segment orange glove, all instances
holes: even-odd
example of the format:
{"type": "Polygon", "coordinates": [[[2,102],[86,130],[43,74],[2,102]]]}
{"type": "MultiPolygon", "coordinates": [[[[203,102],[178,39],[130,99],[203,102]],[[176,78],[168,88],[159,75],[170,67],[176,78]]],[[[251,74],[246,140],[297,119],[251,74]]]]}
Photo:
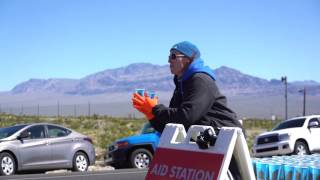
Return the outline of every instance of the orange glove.
{"type": "Polygon", "coordinates": [[[145,96],[140,96],[139,94],[135,93],[134,92],[132,99],[133,107],[137,109],[138,111],[142,112],[146,116],[148,120],[150,120],[154,118],[154,116],[152,112],[153,107],[158,104],[158,97],[151,99],[146,93],[145,96]]]}

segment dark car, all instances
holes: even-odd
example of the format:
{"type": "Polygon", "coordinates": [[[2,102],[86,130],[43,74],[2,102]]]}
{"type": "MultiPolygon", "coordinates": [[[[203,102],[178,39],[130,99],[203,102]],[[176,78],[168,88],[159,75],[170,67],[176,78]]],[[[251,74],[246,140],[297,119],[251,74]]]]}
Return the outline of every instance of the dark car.
{"type": "Polygon", "coordinates": [[[148,122],[143,127],[139,135],[131,136],[120,139],[111,144],[107,149],[105,157],[105,161],[107,165],[110,165],[116,168],[128,168],[126,167],[135,168],[146,168],[149,166],[156,148],[159,142],[159,139],[161,134],[152,128],[148,122]]]}

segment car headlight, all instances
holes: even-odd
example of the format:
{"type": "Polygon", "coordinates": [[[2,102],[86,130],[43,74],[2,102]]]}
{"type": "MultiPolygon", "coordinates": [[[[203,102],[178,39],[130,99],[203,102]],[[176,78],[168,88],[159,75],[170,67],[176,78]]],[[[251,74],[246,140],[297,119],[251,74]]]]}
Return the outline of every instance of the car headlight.
{"type": "Polygon", "coordinates": [[[287,133],[283,134],[279,134],[279,140],[281,141],[288,140],[290,138],[291,134],[287,133]]]}

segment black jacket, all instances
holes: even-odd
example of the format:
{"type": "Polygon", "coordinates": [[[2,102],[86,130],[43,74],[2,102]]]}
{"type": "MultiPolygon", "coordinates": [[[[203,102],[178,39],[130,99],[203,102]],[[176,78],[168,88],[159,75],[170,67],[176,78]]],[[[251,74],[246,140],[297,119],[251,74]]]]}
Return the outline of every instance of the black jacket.
{"type": "Polygon", "coordinates": [[[164,128],[167,123],[176,123],[183,124],[186,130],[192,125],[206,125],[214,127],[221,127],[225,126],[232,127],[238,127],[242,128],[241,123],[237,120],[236,115],[232,110],[227,107],[226,97],[220,93],[215,81],[211,77],[204,73],[195,73],[189,78],[182,82],[175,77],[174,80],[176,87],[174,91],[172,99],[171,99],[169,108],[161,104],[157,105],[153,108],[154,119],[150,120],[151,125],[158,131],[162,132],[164,128]]]}

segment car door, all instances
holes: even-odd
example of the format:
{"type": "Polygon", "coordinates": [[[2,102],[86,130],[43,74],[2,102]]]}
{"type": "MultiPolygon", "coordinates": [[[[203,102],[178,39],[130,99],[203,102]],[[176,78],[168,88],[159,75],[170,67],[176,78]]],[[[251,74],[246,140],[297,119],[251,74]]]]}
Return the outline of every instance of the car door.
{"type": "Polygon", "coordinates": [[[51,155],[52,159],[52,161],[55,165],[60,166],[72,165],[72,161],[73,155],[72,153],[74,148],[73,147],[74,142],[72,137],[68,136],[71,132],[71,131],[65,128],[53,125],[47,125],[48,133],[48,141],[50,145],[52,151],[51,155]]]}
{"type": "Polygon", "coordinates": [[[320,145],[319,141],[320,133],[320,122],[318,118],[313,118],[309,120],[309,126],[310,124],[310,123],[315,122],[319,125],[318,126],[312,127],[309,128],[311,136],[311,141],[312,139],[310,146],[313,146],[309,148],[312,148],[314,150],[320,150],[320,145]]]}
{"type": "Polygon", "coordinates": [[[49,146],[48,145],[45,132],[45,128],[44,125],[34,125],[25,130],[29,134],[29,138],[25,138],[20,141],[19,150],[20,157],[22,166],[22,169],[31,169],[44,168],[48,167],[46,165],[50,164],[51,158],[51,151],[49,146]]]}

